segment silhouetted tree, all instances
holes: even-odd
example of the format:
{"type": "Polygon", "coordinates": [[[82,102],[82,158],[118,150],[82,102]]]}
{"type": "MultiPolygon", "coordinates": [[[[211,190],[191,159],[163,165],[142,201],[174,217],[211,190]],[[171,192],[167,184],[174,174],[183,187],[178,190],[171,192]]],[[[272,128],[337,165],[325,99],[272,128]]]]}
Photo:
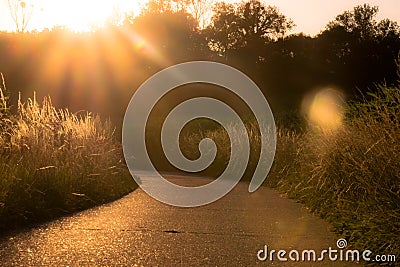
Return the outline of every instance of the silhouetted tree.
{"type": "Polygon", "coordinates": [[[265,6],[259,1],[250,1],[239,6],[237,13],[240,19],[240,29],[242,33],[246,40],[254,38],[271,39],[276,39],[285,35],[294,25],[293,21],[289,19],[284,15],[280,13],[276,6],[265,6]]]}
{"type": "Polygon", "coordinates": [[[378,34],[378,38],[382,40],[388,40],[388,39],[392,40],[399,39],[400,35],[400,28],[397,22],[393,21],[389,19],[382,19],[376,26],[376,27],[378,34]]]}
{"type": "Polygon", "coordinates": [[[233,49],[240,47],[242,42],[241,38],[239,22],[239,18],[236,13],[236,7],[232,4],[228,4],[224,2],[220,2],[215,5],[213,9],[214,13],[215,13],[212,18],[211,25],[204,31],[208,39],[211,50],[218,52],[222,55],[228,50],[233,49]]]}
{"type": "Polygon", "coordinates": [[[293,22],[284,15],[280,13],[276,7],[270,6],[265,7],[260,1],[249,1],[251,2],[242,3],[237,6],[225,3],[218,3],[214,8],[215,15],[213,17],[210,25],[207,30],[210,46],[214,50],[222,54],[228,50],[242,48],[255,43],[259,45],[264,43],[269,40],[275,40],[280,37],[284,36],[286,32],[294,26],[293,22]]]}
{"type": "Polygon", "coordinates": [[[205,23],[206,19],[206,15],[210,12],[212,8],[211,8],[215,1],[216,0],[151,0],[146,3],[144,10],[142,10],[142,14],[157,13],[172,12],[176,13],[181,11],[185,11],[191,15],[195,21],[198,27],[202,27],[205,23]]]}
{"type": "Polygon", "coordinates": [[[354,7],[352,11],[346,11],[336,17],[316,39],[320,53],[326,63],[331,74],[331,78],[350,91],[354,91],[356,87],[366,90],[368,86],[377,81],[385,81],[390,84],[396,81],[394,71],[396,68],[395,60],[400,48],[400,42],[399,27],[396,22],[386,19],[378,22],[376,18],[379,8],[376,6],[372,7],[367,4],[354,7]]]}
{"type": "Polygon", "coordinates": [[[206,24],[207,19],[207,15],[212,11],[212,6],[214,5],[215,1],[216,0],[176,0],[178,1],[182,1],[185,6],[185,8],[193,17],[200,28],[204,27],[206,24]]]}
{"type": "Polygon", "coordinates": [[[379,6],[371,6],[367,4],[357,6],[351,11],[346,11],[335,18],[335,20],[330,22],[326,27],[326,31],[331,31],[337,28],[344,30],[346,32],[351,33],[357,36],[361,39],[369,39],[381,36],[385,37],[386,36],[395,35],[399,36],[399,27],[396,22],[387,19],[377,22],[375,18],[379,10],[379,6]]]}

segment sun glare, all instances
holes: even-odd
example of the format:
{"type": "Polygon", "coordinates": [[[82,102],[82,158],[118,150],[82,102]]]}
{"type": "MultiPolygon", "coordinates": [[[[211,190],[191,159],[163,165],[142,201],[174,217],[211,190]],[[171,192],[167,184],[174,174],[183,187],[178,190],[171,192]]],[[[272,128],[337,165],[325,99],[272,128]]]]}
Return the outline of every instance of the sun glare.
{"type": "Polygon", "coordinates": [[[315,126],[319,127],[321,130],[328,131],[336,130],[342,123],[343,118],[344,94],[340,90],[332,88],[323,88],[305,97],[302,104],[302,109],[307,115],[311,123],[315,126]]]}
{"type": "Polygon", "coordinates": [[[116,0],[112,1],[84,0],[57,1],[49,0],[42,0],[40,6],[35,6],[35,9],[38,10],[35,16],[32,20],[34,20],[35,28],[52,28],[55,26],[62,26],[78,32],[90,31],[90,30],[104,26],[109,19],[116,15],[122,18],[124,13],[128,13],[139,14],[143,1],[116,0]]]}

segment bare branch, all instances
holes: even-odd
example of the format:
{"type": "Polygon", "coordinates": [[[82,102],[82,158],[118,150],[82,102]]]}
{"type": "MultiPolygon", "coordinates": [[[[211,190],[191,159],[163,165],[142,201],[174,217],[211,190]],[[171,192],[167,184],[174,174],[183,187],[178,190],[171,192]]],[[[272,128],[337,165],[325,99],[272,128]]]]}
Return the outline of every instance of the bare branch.
{"type": "Polygon", "coordinates": [[[10,14],[13,20],[16,27],[16,31],[19,32],[24,33],[29,23],[32,16],[33,12],[34,9],[32,4],[28,4],[24,1],[20,0],[7,0],[8,5],[10,12],[10,14]]]}

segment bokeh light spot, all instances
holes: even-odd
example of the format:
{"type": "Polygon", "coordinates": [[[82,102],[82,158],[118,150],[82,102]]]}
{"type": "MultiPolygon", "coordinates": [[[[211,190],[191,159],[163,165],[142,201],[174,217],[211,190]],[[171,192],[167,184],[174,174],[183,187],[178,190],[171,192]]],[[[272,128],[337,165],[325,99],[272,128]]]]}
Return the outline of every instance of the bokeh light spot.
{"type": "Polygon", "coordinates": [[[335,130],[341,126],[343,121],[344,113],[345,96],[341,90],[334,88],[330,88],[328,87],[315,91],[304,98],[302,105],[302,109],[306,114],[308,118],[310,123],[313,126],[317,127],[324,131],[330,131],[335,130]]]}

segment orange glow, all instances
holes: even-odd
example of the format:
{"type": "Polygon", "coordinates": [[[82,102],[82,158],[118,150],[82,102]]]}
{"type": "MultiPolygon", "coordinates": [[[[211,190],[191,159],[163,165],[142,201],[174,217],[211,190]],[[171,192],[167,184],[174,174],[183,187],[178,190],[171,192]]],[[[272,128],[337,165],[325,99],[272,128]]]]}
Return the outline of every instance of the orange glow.
{"type": "Polygon", "coordinates": [[[137,15],[139,13],[144,1],[117,0],[111,1],[83,0],[58,1],[50,0],[44,0],[40,2],[31,1],[34,6],[35,12],[30,25],[34,28],[39,29],[47,28],[51,29],[55,26],[62,26],[77,32],[83,32],[104,26],[110,18],[116,15],[120,18],[112,18],[122,20],[125,13],[132,13],[137,15]]]}
{"type": "Polygon", "coordinates": [[[47,40],[46,53],[42,59],[42,63],[38,68],[38,75],[34,77],[34,85],[38,88],[47,88],[53,97],[54,104],[59,107],[67,106],[72,110],[88,109],[97,112],[113,109],[112,103],[121,101],[120,97],[132,86],[132,81],[139,80],[146,76],[147,65],[143,65],[143,57],[154,65],[166,66],[170,63],[161,49],[133,29],[126,28],[108,29],[100,32],[89,34],[73,34],[67,31],[52,32],[52,39],[47,40]],[[100,102],[103,106],[95,106],[100,102]]]}
{"type": "Polygon", "coordinates": [[[340,90],[332,88],[324,88],[307,96],[303,101],[302,106],[303,112],[306,113],[312,125],[317,127],[324,131],[330,131],[335,130],[341,126],[344,114],[344,94],[340,90]]]}
{"type": "Polygon", "coordinates": [[[134,52],[139,52],[145,55],[161,65],[162,66],[167,66],[169,65],[168,61],[162,53],[154,46],[152,44],[148,39],[137,32],[133,31],[128,31],[130,32],[126,33],[126,38],[131,42],[134,52]]]}

